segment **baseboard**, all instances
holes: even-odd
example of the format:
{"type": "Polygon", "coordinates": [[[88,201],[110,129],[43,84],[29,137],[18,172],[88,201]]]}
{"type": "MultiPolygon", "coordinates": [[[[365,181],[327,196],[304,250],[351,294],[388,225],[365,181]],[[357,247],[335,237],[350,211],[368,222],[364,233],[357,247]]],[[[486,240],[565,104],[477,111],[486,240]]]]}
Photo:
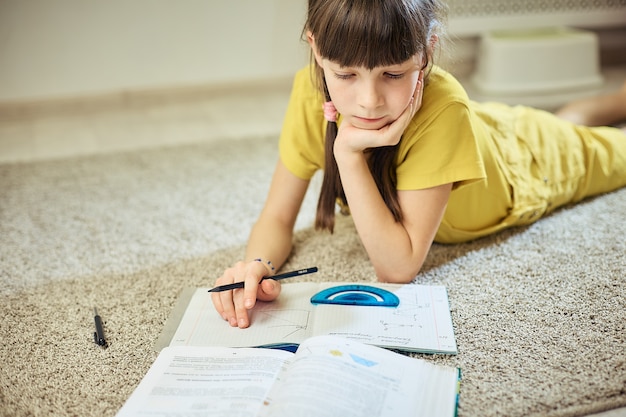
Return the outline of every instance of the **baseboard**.
{"type": "Polygon", "coordinates": [[[132,89],[65,97],[48,97],[36,99],[0,102],[0,120],[26,119],[40,116],[81,112],[101,111],[123,107],[146,106],[152,103],[159,104],[170,102],[189,102],[209,98],[231,97],[238,95],[263,94],[264,92],[289,91],[293,81],[292,77],[280,77],[240,82],[176,86],[170,86],[142,89],[132,89]]]}

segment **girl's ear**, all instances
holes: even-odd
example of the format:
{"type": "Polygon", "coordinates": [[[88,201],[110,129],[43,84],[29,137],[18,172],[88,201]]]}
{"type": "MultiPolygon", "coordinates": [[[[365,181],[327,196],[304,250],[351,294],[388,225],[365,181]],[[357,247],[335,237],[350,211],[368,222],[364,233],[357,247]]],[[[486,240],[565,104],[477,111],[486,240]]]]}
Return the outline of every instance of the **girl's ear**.
{"type": "Polygon", "coordinates": [[[322,64],[322,59],[316,46],[314,37],[311,31],[307,30],[306,35],[307,41],[309,44],[311,48],[314,57],[317,63],[321,68],[322,64]]]}

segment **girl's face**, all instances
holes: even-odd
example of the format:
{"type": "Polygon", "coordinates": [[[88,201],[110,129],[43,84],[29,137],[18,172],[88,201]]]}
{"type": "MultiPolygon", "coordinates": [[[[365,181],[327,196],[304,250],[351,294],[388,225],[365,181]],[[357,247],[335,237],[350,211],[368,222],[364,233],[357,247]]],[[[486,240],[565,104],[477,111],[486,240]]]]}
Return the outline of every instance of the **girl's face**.
{"type": "Polygon", "coordinates": [[[328,89],[333,102],[338,112],[342,115],[344,122],[348,122],[357,128],[366,129],[379,129],[395,121],[407,107],[415,91],[420,72],[423,66],[422,54],[418,54],[403,63],[388,66],[376,67],[372,70],[362,67],[343,67],[337,63],[318,56],[318,63],[323,69],[328,89]]]}

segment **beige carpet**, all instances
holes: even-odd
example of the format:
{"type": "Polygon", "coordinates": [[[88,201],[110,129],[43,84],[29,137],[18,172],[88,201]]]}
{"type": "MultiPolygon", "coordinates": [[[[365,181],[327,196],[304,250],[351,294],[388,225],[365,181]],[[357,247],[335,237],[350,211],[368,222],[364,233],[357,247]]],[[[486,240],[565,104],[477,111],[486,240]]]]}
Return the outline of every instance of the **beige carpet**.
{"type": "MultiPolygon", "coordinates": [[[[276,157],[275,138],[264,138],[26,164],[0,164],[0,413],[4,416],[114,416],[157,356],[152,348],[183,287],[210,285],[223,269],[239,259],[248,230],[262,203],[276,157]],[[105,350],[93,344],[93,306],[101,312],[110,346],[105,350]]],[[[462,367],[463,375],[459,416],[581,416],[626,405],[626,189],[560,211],[534,225],[467,244],[452,246],[435,245],[417,281],[447,285],[459,351],[457,356],[425,356],[429,360],[462,367]]],[[[320,280],[370,281],[375,278],[349,218],[340,218],[336,235],[318,234],[307,227],[313,214],[314,196],[308,196],[300,223],[295,249],[287,268],[318,265],[320,280]]]]}

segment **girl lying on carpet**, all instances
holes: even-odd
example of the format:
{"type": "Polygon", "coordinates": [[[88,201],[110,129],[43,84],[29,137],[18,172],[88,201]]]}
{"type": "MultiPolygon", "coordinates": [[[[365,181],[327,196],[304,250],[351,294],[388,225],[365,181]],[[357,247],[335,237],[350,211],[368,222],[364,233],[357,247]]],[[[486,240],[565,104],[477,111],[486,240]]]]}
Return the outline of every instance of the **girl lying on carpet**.
{"type": "Polygon", "coordinates": [[[213,294],[215,308],[231,326],[248,327],[248,312],[258,300],[274,300],[282,289],[277,281],[260,279],[274,274],[284,263],[292,247],[293,227],[309,183],[316,170],[325,170],[314,226],[333,232],[336,204],[351,214],[358,234],[380,281],[400,283],[412,282],[421,267],[433,241],[444,243],[468,241],[515,226],[531,224],[561,206],[626,186],[626,133],[615,127],[587,127],[626,120],[626,86],[616,95],[598,98],[593,106],[581,101],[563,109],[559,117],[541,110],[470,101],[461,85],[448,73],[434,64],[435,51],[444,30],[445,5],[438,0],[310,0],[304,33],[312,52],[312,64],[296,74],[279,144],[279,157],[265,206],[251,232],[244,260],[223,272],[216,285],[245,281],[245,288],[213,294]],[[564,118],[573,119],[587,126],[575,124],[564,118]]]}

